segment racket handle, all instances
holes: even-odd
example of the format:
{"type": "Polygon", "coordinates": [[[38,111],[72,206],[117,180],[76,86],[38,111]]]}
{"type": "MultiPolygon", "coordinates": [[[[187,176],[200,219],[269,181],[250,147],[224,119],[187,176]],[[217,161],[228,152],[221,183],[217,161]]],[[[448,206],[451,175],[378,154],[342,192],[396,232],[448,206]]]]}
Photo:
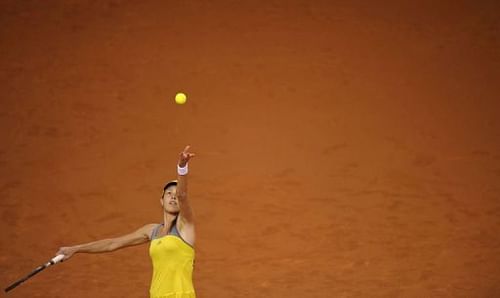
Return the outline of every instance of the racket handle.
{"type": "Polygon", "coordinates": [[[30,278],[43,270],[48,267],[62,261],[65,255],[61,254],[60,254],[55,257],[45,264],[38,267],[29,274],[23,278],[17,281],[5,289],[4,291],[7,292],[13,289],[30,278]]]}
{"type": "Polygon", "coordinates": [[[63,260],[63,258],[66,256],[62,254],[60,254],[55,257],[51,259],[50,263],[51,265],[56,264],[63,260]]]}

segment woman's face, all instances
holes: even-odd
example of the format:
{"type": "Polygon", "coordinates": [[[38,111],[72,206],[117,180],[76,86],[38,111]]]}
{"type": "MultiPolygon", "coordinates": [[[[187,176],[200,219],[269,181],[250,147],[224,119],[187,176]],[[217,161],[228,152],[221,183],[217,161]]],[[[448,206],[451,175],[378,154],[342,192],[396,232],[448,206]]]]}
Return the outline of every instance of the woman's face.
{"type": "Polygon", "coordinates": [[[170,213],[178,213],[180,209],[178,203],[178,201],[176,195],[176,188],[177,188],[174,184],[166,189],[162,199],[161,203],[164,208],[164,210],[170,213]]]}

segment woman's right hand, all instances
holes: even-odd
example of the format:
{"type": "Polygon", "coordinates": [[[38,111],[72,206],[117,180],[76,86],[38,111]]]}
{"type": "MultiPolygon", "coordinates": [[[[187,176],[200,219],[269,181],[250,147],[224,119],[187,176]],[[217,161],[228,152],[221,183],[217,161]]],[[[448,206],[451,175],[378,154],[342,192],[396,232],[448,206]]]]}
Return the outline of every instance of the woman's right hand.
{"type": "Polygon", "coordinates": [[[72,247],[61,247],[57,253],[56,254],[56,255],[63,254],[64,256],[63,260],[61,261],[64,261],[70,258],[73,254],[77,252],[77,248],[74,246],[70,246],[72,247]]]}
{"type": "Polygon", "coordinates": [[[189,151],[190,147],[189,145],[185,147],[185,149],[180,154],[178,165],[181,167],[185,167],[186,165],[193,156],[194,158],[195,154],[190,152],[189,151]]]}

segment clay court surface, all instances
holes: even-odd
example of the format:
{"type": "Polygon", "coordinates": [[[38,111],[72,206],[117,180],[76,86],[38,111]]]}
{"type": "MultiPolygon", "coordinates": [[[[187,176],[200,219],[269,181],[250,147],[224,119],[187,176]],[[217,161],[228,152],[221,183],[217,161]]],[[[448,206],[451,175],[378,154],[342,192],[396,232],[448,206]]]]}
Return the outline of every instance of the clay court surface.
{"type": "MultiPolygon", "coordinates": [[[[500,50],[499,5],[492,1],[396,1],[374,4],[356,1],[227,1],[1,1],[0,6],[0,231],[0,281],[2,289],[53,256],[59,247],[127,234],[143,225],[163,220],[159,200],[164,182],[174,177],[178,153],[189,143],[197,156],[190,164],[190,196],[198,219],[194,283],[199,298],[271,297],[500,297],[500,50]],[[188,104],[179,107],[172,99],[179,90],[188,93],[188,104]]],[[[78,254],[67,262],[48,269],[3,297],[147,297],[152,273],[147,244],[100,255],[78,254]]]]}

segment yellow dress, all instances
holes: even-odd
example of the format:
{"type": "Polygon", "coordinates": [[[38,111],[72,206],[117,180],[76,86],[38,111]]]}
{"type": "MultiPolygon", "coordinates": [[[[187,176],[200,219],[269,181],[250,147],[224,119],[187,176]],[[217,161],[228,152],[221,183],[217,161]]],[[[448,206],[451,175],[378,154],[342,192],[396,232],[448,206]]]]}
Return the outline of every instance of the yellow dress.
{"type": "Polygon", "coordinates": [[[150,291],[150,298],[196,298],[192,278],[195,254],[194,249],[179,236],[175,224],[171,233],[166,236],[155,238],[159,227],[155,228],[149,248],[149,253],[152,261],[153,269],[153,273],[150,291]]]}

